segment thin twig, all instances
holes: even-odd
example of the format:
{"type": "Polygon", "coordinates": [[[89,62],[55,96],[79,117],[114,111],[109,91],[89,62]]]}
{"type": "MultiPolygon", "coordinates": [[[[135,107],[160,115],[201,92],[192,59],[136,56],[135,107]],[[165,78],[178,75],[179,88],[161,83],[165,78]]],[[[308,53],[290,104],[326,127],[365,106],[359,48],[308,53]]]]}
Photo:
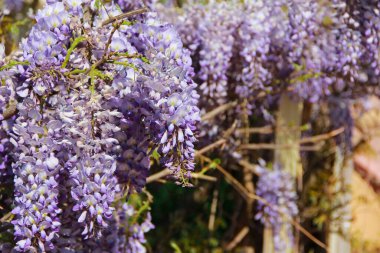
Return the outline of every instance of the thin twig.
{"type": "Polygon", "coordinates": [[[112,39],[115,32],[120,28],[121,24],[121,22],[120,22],[116,24],[115,24],[111,32],[107,42],[104,49],[102,57],[96,62],[91,66],[91,68],[86,71],[84,75],[86,76],[88,74],[93,70],[94,70],[102,64],[106,62],[109,56],[108,51],[109,48],[111,43],[112,43],[112,39]]]}
{"type": "Polygon", "coordinates": [[[332,138],[344,132],[345,131],[344,127],[341,127],[339,128],[327,133],[313,136],[309,137],[305,137],[301,139],[299,143],[301,144],[310,143],[314,143],[324,141],[332,138]]]}
{"type": "Polygon", "coordinates": [[[0,222],[3,222],[1,223],[11,220],[13,217],[13,213],[11,212],[9,212],[3,216],[0,220],[0,222]]]}
{"type": "Polygon", "coordinates": [[[327,253],[328,253],[328,250],[327,245],[322,242],[315,237],[303,227],[297,222],[295,220],[288,217],[287,218],[296,229],[302,233],[311,240],[315,243],[322,248],[326,250],[327,253]]]}
{"type": "MultiPolygon", "coordinates": [[[[148,184],[154,182],[159,182],[163,180],[161,179],[172,174],[172,172],[168,169],[164,169],[148,177],[146,181],[147,183],[148,184]]],[[[191,178],[203,180],[212,182],[216,182],[217,180],[217,178],[199,173],[191,173],[191,178]]]]}
{"type": "Polygon", "coordinates": [[[260,175],[259,174],[257,167],[259,166],[250,163],[249,161],[245,160],[240,160],[238,161],[239,165],[240,165],[245,168],[249,169],[250,171],[256,175],[260,175]]]}
{"type": "Polygon", "coordinates": [[[217,180],[217,178],[215,177],[210,176],[198,173],[191,173],[191,178],[205,180],[205,181],[216,182],[217,180]]]}
{"type": "Polygon", "coordinates": [[[238,122],[236,119],[231,126],[232,127],[230,127],[222,133],[222,137],[225,139],[229,138],[235,131],[238,124],[238,122]]]}
{"type": "MultiPolygon", "coordinates": [[[[285,144],[281,145],[270,143],[251,143],[249,144],[243,144],[239,146],[239,149],[245,150],[246,149],[250,150],[265,149],[284,149],[297,147],[299,145],[291,144],[285,144]]],[[[316,143],[321,142],[332,138],[344,132],[344,127],[341,127],[330,132],[323,134],[307,137],[302,138],[297,144],[316,143]]],[[[302,146],[299,148],[303,151],[313,151],[318,150],[320,146],[319,145],[316,145],[312,146],[302,146]]]]}
{"type": "MultiPolygon", "coordinates": [[[[201,119],[202,121],[206,121],[213,118],[219,114],[224,112],[238,105],[238,101],[234,101],[221,105],[202,116],[201,119]]],[[[260,92],[255,98],[255,99],[264,98],[268,96],[269,95],[273,95],[277,93],[281,93],[282,91],[281,89],[280,91],[273,93],[269,94],[266,92],[260,92]]],[[[285,90],[288,91],[290,91],[294,90],[294,87],[289,87],[285,90]]]]}
{"type": "Polygon", "coordinates": [[[235,121],[230,128],[223,132],[222,137],[222,138],[204,147],[197,151],[195,151],[195,157],[203,154],[219,146],[220,146],[224,145],[227,141],[228,138],[233,134],[235,129],[236,129],[237,123],[237,121],[235,121]]]}
{"type": "MultiPolygon", "coordinates": [[[[344,127],[341,127],[330,132],[322,134],[309,137],[305,137],[301,139],[299,143],[302,144],[308,143],[312,143],[324,141],[334,137],[344,132],[345,131],[344,127]]],[[[263,126],[265,127],[249,128],[245,128],[237,129],[238,134],[239,133],[243,133],[256,134],[256,133],[263,134],[269,134],[273,133],[273,127],[271,126],[263,126]]]]}
{"type": "Polygon", "coordinates": [[[213,199],[211,205],[209,221],[208,225],[208,229],[210,232],[214,231],[215,220],[217,208],[218,198],[219,193],[217,188],[215,188],[213,194],[213,199]]]}
{"type": "Polygon", "coordinates": [[[232,102],[231,102],[221,105],[202,116],[201,119],[202,121],[206,121],[215,117],[221,113],[222,113],[236,106],[238,102],[234,101],[232,102]]]}
{"type": "Polygon", "coordinates": [[[225,248],[228,252],[229,251],[235,248],[245,237],[249,232],[250,231],[248,226],[246,226],[242,228],[239,233],[235,236],[231,242],[229,242],[225,248]]]}
{"type": "Polygon", "coordinates": [[[213,143],[212,143],[201,149],[200,150],[195,152],[195,156],[197,156],[205,153],[211,150],[212,150],[217,147],[226,143],[226,140],[225,139],[221,139],[217,141],[213,143]]]}
{"type": "Polygon", "coordinates": [[[273,133],[273,127],[271,126],[262,126],[264,127],[247,128],[243,128],[237,129],[237,133],[250,134],[269,134],[273,133]]]}
{"type": "Polygon", "coordinates": [[[171,171],[167,168],[163,170],[150,176],[146,179],[147,184],[152,183],[150,182],[156,181],[171,174],[171,171]]]}
{"type": "Polygon", "coordinates": [[[3,113],[3,119],[6,120],[11,118],[15,115],[16,115],[18,111],[17,108],[17,102],[14,100],[10,100],[3,113]]]}
{"type": "MultiPolygon", "coordinates": [[[[252,143],[248,144],[243,144],[238,147],[239,150],[262,150],[260,149],[269,150],[286,149],[295,148],[299,146],[300,145],[294,144],[282,144],[266,143],[252,143]]],[[[312,146],[301,146],[300,149],[302,151],[316,151],[320,149],[320,145],[314,145],[312,146]]]]}
{"type": "MultiPolygon", "coordinates": [[[[236,130],[238,134],[239,133],[260,134],[272,134],[274,130],[274,128],[272,125],[269,125],[260,127],[244,128],[240,128],[236,130]]],[[[310,129],[308,128],[303,127],[305,126],[299,127],[286,126],[281,127],[277,126],[277,128],[283,129],[289,131],[304,131],[310,129]]]]}
{"type": "Polygon", "coordinates": [[[105,26],[114,22],[120,20],[136,15],[145,13],[145,12],[149,11],[148,8],[144,7],[142,8],[125,13],[123,13],[114,17],[112,17],[102,23],[102,26],[105,26]]]}

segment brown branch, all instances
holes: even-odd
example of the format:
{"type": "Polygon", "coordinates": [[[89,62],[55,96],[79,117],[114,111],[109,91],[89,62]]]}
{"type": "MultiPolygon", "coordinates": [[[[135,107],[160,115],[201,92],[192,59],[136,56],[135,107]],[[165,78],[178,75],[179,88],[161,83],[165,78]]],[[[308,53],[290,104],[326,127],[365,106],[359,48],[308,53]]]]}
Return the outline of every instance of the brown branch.
{"type": "Polygon", "coordinates": [[[315,237],[303,227],[297,222],[293,219],[289,218],[288,219],[295,228],[302,233],[311,240],[319,246],[324,249],[325,249],[327,253],[328,253],[328,250],[327,245],[322,242],[315,237]]]}
{"type": "Polygon", "coordinates": [[[273,133],[273,127],[271,126],[262,126],[264,127],[248,128],[243,128],[237,129],[237,133],[248,134],[269,134],[273,133]]]}
{"type": "Polygon", "coordinates": [[[301,139],[299,143],[301,144],[310,143],[314,143],[324,141],[332,138],[344,132],[345,131],[344,127],[341,127],[339,128],[327,133],[313,136],[309,137],[305,137],[301,139]]]}
{"type": "Polygon", "coordinates": [[[215,142],[210,144],[203,148],[198,151],[195,151],[195,156],[198,156],[203,154],[217,147],[226,143],[226,140],[225,139],[221,139],[215,142]]]}
{"type": "Polygon", "coordinates": [[[224,131],[222,135],[223,138],[226,139],[232,135],[236,129],[237,124],[238,124],[237,120],[235,120],[231,126],[231,127],[224,131]]]}
{"type": "Polygon", "coordinates": [[[220,146],[222,146],[221,148],[222,150],[224,146],[227,142],[229,137],[233,134],[235,129],[236,129],[237,121],[235,121],[232,125],[232,126],[222,133],[222,138],[204,147],[197,151],[196,149],[195,153],[195,157],[196,157],[214,149],[220,146]]]}
{"type": "Polygon", "coordinates": [[[6,214],[0,219],[0,222],[8,222],[13,219],[14,214],[11,212],[10,212],[6,214]]]}
{"type": "Polygon", "coordinates": [[[215,117],[219,114],[224,112],[236,106],[237,104],[237,102],[235,101],[225,104],[221,105],[202,116],[201,119],[202,121],[206,121],[215,117]]]}
{"type": "Polygon", "coordinates": [[[230,128],[223,132],[222,136],[223,136],[222,138],[210,144],[205,147],[201,148],[199,151],[195,151],[195,157],[203,154],[219,146],[223,146],[227,142],[227,138],[231,136],[230,135],[234,133],[234,131],[236,128],[237,122],[235,121],[230,128]]]}
{"type": "Polygon", "coordinates": [[[256,175],[259,175],[257,167],[259,166],[250,163],[249,161],[245,160],[240,160],[238,161],[239,165],[240,165],[245,168],[249,170],[256,175]]]}
{"type": "Polygon", "coordinates": [[[94,70],[102,64],[106,62],[107,61],[109,57],[108,50],[112,41],[113,36],[116,31],[120,28],[121,24],[121,22],[115,24],[111,32],[107,42],[102,56],[101,59],[100,59],[92,65],[90,69],[87,70],[84,74],[85,76],[91,72],[93,70],[94,70]]]}
{"type": "Polygon", "coordinates": [[[3,113],[3,119],[6,120],[11,118],[15,115],[16,115],[18,110],[17,109],[17,102],[15,100],[11,100],[10,102],[9,100],[9,104],[6,107],[6,108],[3,113]]]}
{"type": "Polygon", "coordinates": [[[156,181],[164,177],[169,176],[172,172],[168,169],[167,168],[163,170],[150,176],[146,179],[146,183],[148,184],[154,181],[156,181]]]}
{"type": "MultiPolygon", "coordinates": [[[[238,101],[233,101],[219,106],[202,116],[201,119],[202,121],[206,121],[213,118],[219,114],[224,112],[238,105],[238,101]]],[[[272,95],[283,92],[283,90],[279,90],[279,91],[271,93],[264,92],[260,92],[255,98],[256,99],[264,98],[268,96],[268,95],[272,95]]],[[[289,87],[284,91],[290,91],[294,90],[294,87],[289,87]]]]}
{"type": "MultiPolygon", "coordinates": [[[[332,138],[344,132],[345,131],[344,127],[341,127],[330,132],[323,134],[307,137],[302,138],[298,143],[298,144],[315,143],[321,142],[332,138]]],[[[283,149],[292,148],[296,147],[297,144],[289,144],[280,145],[271,143],[252,143],[248,144],[244,144],[240,145],[238,149],[243,149],[241,150],[249,149],[247,150],[269,149],[283,149]]],[[[319,149],[321,145],[315,145],[313,146],[302,146],[299,148],[303,151],[314,151],[319,149]]]]}
{"type": "Polygon", "coordinates": [[[215,177],[210,176],[198,173],[191,173],[191,178],[205,180],[205,181],[216,182],[217,180],[217,178],[215,177]]]}
{"type": "MultiPolygon", "coordinates": [[[[221,172],[225,177],[228,183],[229,181],[233,187],[248,201],[250,199],[249,194],[243,185],[241,185],[239,181],[233,177],[230,173],[218,164],[215,164],[215,168],[221,172]]],[[[212,160],[209,158],[203,155],[199,155],[200,158],[208,163],[212,163],[212,160]]]]}
{"type": "MultiPolygon", "coordinates": [[[[148,184],[153,182],[162,180],[162,178],[166,177],[172,174],[171,170],[167,168],[165,169],[160,171],[150,176],[146,179],[146,183],[148,184]]],[[[212,182],[216,182],[217,180],[217,178],[210,176],[198,173],[191,173],[191,178],[203,180],[212,182]]]]}
{"type": "Polygon", "coordinates": [[[242,228],[239,233],[235,236],[231,242],[229,242],[225,248],[228,252],[229,251],[235,248],[245,237],[249,232],[250,231],[248,226],[246,226],[242,228]]]}
{"type": "Polygon", "coordinates": [[[144,7],[142,8],[125,13],[123,13],[114,17],[112,17],[102,23],[102,26],[105,26],[114,22],[120,20],[136,15],[142,14],[150,10],[147,9],[149,8],[144,7]]]}
{"type": "MultiPolygon", "coordinates": [[[[241,133],[258,134],[269,134],[273,133],[274,129],[274,127],[270,125],[266,125],[268,126],[259,127],[247,128],[243,128],[237,129],[237,133],[241,133]]],[[[301,127],[301,129],[298,127],[291,127],[287,126],[289,127],[280,127],[280,130],[281,129],[295,131],[300,131],[298,130],[305,131],[304,127],[301,127]]],[[[278,127],[279,129],[279,126],[277,126],[278,127]]]]}
{"type": "MultiPolygon", "coordinates": [[[[283,218],[285,218],[290,221],[293,226],[311,240],[321,247],[326,250],[326,253],[328,251],[327,246],[322,242],[315,237],[300,225],[300,224],[287,214],[281,211],[278,207],[273,205],[268,202],[263,198],[254,194],[248,192],[243,185],[228,172],[222,167],[220,165],[216,164],[215,166],[217,170],[218,170],[226,177],[226,181],[230,183],[242,196],[243,198],[248,199],[253,199],[259,201],[268,206],[269,206],[277,211],[285,217],[283,218]]],[[[205,156],[201,155],[200,158],[209,163],[213,163],[211,159],[205,156]]]]}
{"type": "MultiPolygon", "coordinates": [[[[238,147],[239,150],[262,150],[260,149],[268,150],[285,149],[294,148],[298,146],[297,144],[284,144],[264,143],[251,143],[249,144],[243,144],[238,147]]],[[[314,145],[312,146],[301,146],[300,149],[302,151],[316,151],[320,149],[320,145],[314,145]]]]}
{"type": "Polygon", "coordinates": [[[209,221],[208,225],[208,229],[210,232],[214,231],[215,220],[217,208],[218,198],[219,193],[217,188],[215,188],[213,193],[213,197],[211,207],[209,221]]]}

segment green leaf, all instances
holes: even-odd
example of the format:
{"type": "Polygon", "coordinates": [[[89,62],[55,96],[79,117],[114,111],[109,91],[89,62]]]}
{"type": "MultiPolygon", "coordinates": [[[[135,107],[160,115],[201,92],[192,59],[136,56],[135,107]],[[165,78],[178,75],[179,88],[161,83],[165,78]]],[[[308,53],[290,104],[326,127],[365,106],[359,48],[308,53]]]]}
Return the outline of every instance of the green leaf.
{"type": "Polygon", "coordinates": [[[311,127],[309,123],[302,125],[300,128],[301,131],[306,131],[311,129],[311,127]]]}
{"type": "Polygon", "coordinates": [[[281,8],[281,9],[284,13],[288,14],[289,10],[287,6],[286,5],[282,5],[281,8]]]}
{"type": "Polygon", "coordinates": [[[219,243],[219,241],[214,237],[213,237],[209,239],[209,245],[212,247],[217,247],[219,243]]]}
{"type": "Polygon", "coordinates": [[[102,79],[107,79],[108,77],[107,75],[103,74],[104,73],[96,69],[92,69],[91,71],[91,75],[94,77],[98,77],[102,79]]]}
{"type": "Polygon", "coordinates": [[[95,0],[95,8],[98,9],[99,9],[102,4],[102,1],[100,0],[95,0]]]}
{"type": "Polygon", "coordinates": [[[294,63],[292,64],[295,70],[296,71],[300,71],[304,69],[304,66],[300,65],[296,63],[294,63]]]}
{"type": "Polygon", "coordinates": [[[152,158],[156,161],[159,162],[160,156],[160,155],[157,150],[158,149],[155,149],[152,154],[152,158]]]}
{"type": "Polygon", "coordinates": [[[67,75],[74,75],[84,73],[88,70],[86,69],[75,69],[67,73],[67,75]]]}
{"type": "Polygon", "coordinates": [[[182,253],[181,249],[179,247],[174,241],[170,241],[170,246],[174,249],[174,253],[182,253]]]}
{"type": "Polygon", "coordinates": [[[120,65],[127,67],[129,67],[133,69],[138,72],[139,70],[135,65],[127,62],[114,61],[113,63],[112,61],[113,64],[120,65]]]}
{"type": "Polygon", "coordinates": [[[95,93],[95,83],[94,81],[96,77],[103,79],[103,80],[106,79],[110,78],[110,77],[104,74],[100,71],[92,67],[89,73],[91,86],[89,87],[91,88],[89,88],[92,93],[95,93]]]}
{"type": "Polygon", "coordinates": [[[70,56],[73,51],[77,46],[80,43],[85,40],[85,37],[83,36],[79,36],[81,37],[77,37],[73,42],[68,50],[64,61],[61,66],[61,68],[65,68],[67,66],[70,56]]]}
{"type": "Polygon", "coordinates": [[[149,61],[146,57],[142,56],[140,59],[145,63],[149,63],[149,61]]]}
{"type": "Polygon", "coordinates": [[[332,25],[333,25],[333,21],[331,17],[327,16],[325,16],[322,21],[322,25],[326,27],[328,27],[332,25]]]}
{"type": "Polygon", "coordinates": [[[10,29],[10,31],[14,37],[18,36],[20,32],[20,30],[18,26],[12,25],[10,29]]]}
{"type": "Polygon", "coordinates": [[[9,69],[15,66],[20,65],[27,65],[31,64],[27,61],[25,61],[21,62],[12,60],[7,64],[5,65],[0,68],[0,71],[2,71],[6,69],[9,69]]]}
{"type": "Polygon", "coordinates": [[[209,167],[213,169],[215,169],[217,165],[219,165],[221,162],[222,161],[218,158],[217,158],[213,160],[209,167]]]}
{"type": "Polygon", "coordinates": [[[133,25],[133,22],[125,20],[122,22],[122,25],[130,26],[133,25]]]}

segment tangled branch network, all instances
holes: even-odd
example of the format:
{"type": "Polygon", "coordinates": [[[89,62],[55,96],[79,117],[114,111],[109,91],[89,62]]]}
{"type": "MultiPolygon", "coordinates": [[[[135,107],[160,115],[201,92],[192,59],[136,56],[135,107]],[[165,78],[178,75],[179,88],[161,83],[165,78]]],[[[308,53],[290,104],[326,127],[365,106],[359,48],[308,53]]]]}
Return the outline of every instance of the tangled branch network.
{"type": "Polygon", "coordinates": [[[153,152],[160,154],[162,163],[172,171],[178,182],[185,185],[193,168],[195,133],[199,115],[197,105],[198,95],[195,90],[196,85],[191,78],[193,74],[191,58],[173,27],[159,21],[156,14],[145,9],[135,10],[144,5],[133,1],[121,1],[104,4],[100,1],[78,0],[49,1],[46,6],[35,15],[36,23],[27,38],[23,39],[19,49],[9,60],[1,62],[0,117],[1,155],[0,172],[2,182],[14,177],[14,234],[17,245],[14,250],[24,252],[60,251],[71,252],[93,252],[111,249],[103,245],[113,245],[113,252],[143,252],[144,233],[151,228],[150,218],[137,229],[123,229],[121,220],[125,219],[127,207],[114,203],[116,196],[133,191],[139,192],[144,187],[150,164],[150,157],[153,152]],[[111,231],[116,231],[117,235],[111,236],[112,241],[105,239],[111,231]],[[122,240],[123,236],[132,240],[122,240]],[[136,15],[127,15],[128,11],[136,15]]]}

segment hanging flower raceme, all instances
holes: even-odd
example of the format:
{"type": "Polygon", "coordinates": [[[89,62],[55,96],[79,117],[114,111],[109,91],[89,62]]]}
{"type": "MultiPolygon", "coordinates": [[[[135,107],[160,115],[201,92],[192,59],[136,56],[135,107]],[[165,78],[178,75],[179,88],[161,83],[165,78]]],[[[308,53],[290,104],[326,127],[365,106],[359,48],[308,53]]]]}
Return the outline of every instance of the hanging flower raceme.
{"type": "Polygon", "coordinates": [[[366,90],[366,80],[374,78],[378,73],[377,55],[379,17],[378,4],[347,4],[343,1],[283,1],[265,1],[223,2],[212,1],[205,5],[191,3],[185,6],[182,13],[165,10],[166,7],[158,6],[163,17],[174,22],[187,48],[191,50],[195,69],[195,78],[201,81],[200,92],[205,99],[200,102],[201,110],[209,110],[225,102],[227,94],[229,100],[235,99],[239,101],[248,100],[249,109],[253,109],[259,93],[276,93],[288,92],[295,97],[314,102],[327,97],[331,94],[351,89],[366,90]]]}
{"type": "Polygon", "coordinates": [[[274,236],[274,244],[277,252],[282,252],[284,242],[281,237],[282,229],[284,229],[289,236],[292,236],[292,226],[288,221],[293,218],[298,214],[298,210],[296,202],[296,195],[294,183],[294,179],[286,172],[278,169],[271,171],[264,167],[260,166],[259,172],[260,176],[257,186],[256,194],[264,201],[258,201],[258,205],[257,207],[258,211],[255,217],[256,219],[261,221],[264,226],[272,229],[274,236]]]}
{"type": "Polygon", "coordinates": [[[129,203],[123,203],[125,204],[117,203],[117,210],[109,223],[109,229],[105,230],[103,237],[99,239],[93,239],[87,240],[80,244],[75,244],[71,243],[65,250],[72,250],[69,252],[87,252],[102,253],[106,252],[119,253],[121,252],[126,253],[142,253],[147,252],[145,245],[147,241],[144,234],[155,228],[151,220],[151,215],[149,211],[146,211],[144,206],[137,208],[133,205],[129,203]]]}
{"type": "MultiPolygon", "coordinates": [[[[196,85],[191,78],[193,74],[189,52],[183,48],[181,40],[172,25],[162,24],[155,13],[148,13],[145,20],[141,20],[124,32],[128,34],[138,34],[131,41],[138,51],[146,57],[141,66],[148,75],[139,75],[134,72],[125,73],[117,79],[116,85],[122,85],[121,90],[123,90],[122,99],[126,103],[133,106],[141,112],[132,117],[140,116],[145,126],[138,127],[141,131],[145,128],[152,141],[156,142],[155,147],[162,156],[162,161],[168,168],[172,170],[177,179],[186,184],[190,172],[195,168],[193,163],[194,157],[195,127],[200,118],[197,105],[198,95],[195,91],[196,85]],[[128,94],[124,94],[126,90],[132,91],[128,94]],[[121,83],[121,79],[127,80],[121,83]],[[135,94],[145,94],[139,96],[135,94]]],[[[146,158],[139,158],[143,167],[148,167],[146,158]]],[[[146,146],[141,149],[146,150],[146,146]]]]}
{"type": "Polygon", "coordinates": [[[2,2],[3,6],[4,4],[3,9],[5,14],[9,14],[11,12],[18,12],[22,9],[24,2],[24,0],[5,0],[3,4],[2,2]]]}
{"type": "Polygon", "coordinates": [[[360,36],[359,38],[361,43],[363,47],[362,54],[358,55],[363,66],[365,71],[366,72],[361,75],[365,75],[365,81],[373,85],[377,86],[380,76],[380,57],[378,51],[380,43],[380,3],[377,1],[346,1],[346,12],[351,13],[351,20],[348,21],[352,24],[350,25],[355,25],[355,29],[359,32],[360,36]]]}
{"type": "MultiPolygon", "coordinates": [[[[18,107],[13,111],[1,109],[1,152],[11,150],[5,147],[10,142],[16,149],[8,154],[15,161],[12,165],[15,189],[14,227],[18,251],[51,251],[54,247],[72,249],[93,237],[100,238],[104,230],[109,227],[115,213],[113,202],[126,189],[139,191],[144,187],[150,164],[150,156],[155,149],[162,155],[162,163],[171,169],[180,182],[186,184],[189,174],[193,169],[195,133],[198,116],[196,85],[192,80],[193,73],[189,52],[183,49],[181,40],[172,26],[159,21],[155,13],[145,13],[145,9],[128,18],[119,18],[122,12],[118,5],[85,0],[48,1],[46,6],[36,14],[36,22],[28,37],[22,41],[20,51],[16,53],[12,62],[2,68],[1,77],[7,85],[0,90],[0,103],[7,109],[14,101],[18,107]]],[[[128,12],[145,4],[120,5],[128,12]]],[[[125,248],[120,252],[140,252],[138,246],[125,248]]],[[[0,166],[7,165],[7,158],[2,158],[0,166]]],[[[139,237],[129,244],[138,245],[139,237]]]]}
{"type": "MultiPolygon", "coordinates": [[[[221,136],[235,128],[247,128],[246,123],[257,120],[248,116],[253,114],[273,123],[273,117],[268,111],[276,107],[280,95],[287,94],[293,99],[315,103],[331,96],[350,98],[355,98],[374,91],[378,93],[376,74],[380,71],[378,64],[379,7],[377,1],[355,4],[351,1],[297,1],[290,0],[270,1],[209,1],[206,5],[190,1],[180,10],[161,5],[156,5],[162,18],[174,23],[181,36],[185,47],[190,50],[195,74],[194,78],[201,84],[198,89],[200,95],[200,114],[208,119],[201,123],[200,134],[201,146],[206,146],[219,140],[221,136]],[[211,112],[215,109],[221,112],[215,115],[211,112]]],[[[235,159],[241,157],[237,149],[242,139],[242,134],[236,131],[227,137],[228,141],[223,147],[223,152],[235,159]]],[[[168,140],[163,134],[163,141],[168,140]]]]}

